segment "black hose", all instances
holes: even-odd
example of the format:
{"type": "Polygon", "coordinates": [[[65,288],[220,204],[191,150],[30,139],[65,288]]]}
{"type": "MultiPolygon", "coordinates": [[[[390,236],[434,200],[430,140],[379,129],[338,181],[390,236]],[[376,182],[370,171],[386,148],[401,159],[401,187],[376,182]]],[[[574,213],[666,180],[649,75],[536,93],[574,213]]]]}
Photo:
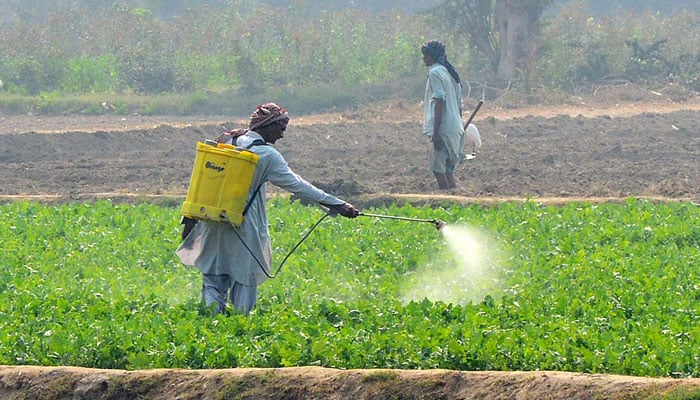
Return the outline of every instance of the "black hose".
{"type": "Polygon", "coordinates": [[[290,251],[285,257],[278,267],[274,274],[270,274],[265,270],[263,265],[240,235],[234,226],[234,231],[237,236],[244,246],[255,260],[265,275],[269,278],[274,278],[278,275],[281,270],[283,266],[291,255],[308,237],[316,228],[326,217],[331,215],[325,212],[324,214],[318,221],[314,223],[311,227],[304,235],[300,240],[290,251]]]}

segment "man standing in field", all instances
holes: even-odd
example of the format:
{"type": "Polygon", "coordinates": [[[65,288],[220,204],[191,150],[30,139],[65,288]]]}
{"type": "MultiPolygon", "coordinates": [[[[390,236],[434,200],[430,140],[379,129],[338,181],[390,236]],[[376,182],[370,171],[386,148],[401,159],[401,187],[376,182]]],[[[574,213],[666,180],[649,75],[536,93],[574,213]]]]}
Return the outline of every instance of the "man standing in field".
{"type": "Polygon", "coordinates": [[[424,98],[424,119],[423,132],[431,138],[432,144],[430,148],[430,164],[440,190],[455,188],[454,171],[457,163],[464,160],[464,131],[461,118],[461,81],[458,73],[447,59],[444,45],[438,41],[429,41],[422,46],[423,61],[429,69],[424,98]]]}
{"type": "Polygon", "coordinates": [[[266,210],[266,196],[265,183],[269,182],[302,198],[329,207],[330,212],[354,219],[360,211],[348,203],[324,192],[308,182],[292,171],[283,157],[272,145],[279,139],[283,138],[289,119],[287,111],[273,102],[257,106],[250,118],[248,130],[242,135],[228,138],[229,143],[254,152],[259,156],[248,197],[249,206],[243,223],[238,228],[226,223],[200,221],[193,226],[190,232],[184,232],[185,237],[176,253],[185,265],[195,266],[203,273],[202,299],[208,306],[216,302],[216,312],[224,313],[228,298],[241,313],[249,314],[257,300],[257,286],[263,283],[270,275],[271,247],[266,210]]]}

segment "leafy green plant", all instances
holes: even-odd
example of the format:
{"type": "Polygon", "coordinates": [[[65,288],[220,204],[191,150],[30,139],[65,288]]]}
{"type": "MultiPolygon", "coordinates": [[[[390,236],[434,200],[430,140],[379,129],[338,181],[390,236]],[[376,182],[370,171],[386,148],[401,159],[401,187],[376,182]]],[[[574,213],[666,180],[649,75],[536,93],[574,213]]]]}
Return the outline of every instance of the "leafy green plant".
{"type": "MultiPolygon", "coordinates": [[[[551,370],[679,377],[700,376],[696,356],[700,346],[698,268],[700,257],[700,211],[691,204],[653,202],[631,199],[622,204],[573,203],[559,207],[544,207],[534,203],[503,203],[496,206],[388,207],[367,212],[446,220],[449,228],[439,233],[430,225],[368,218],[326,220],[291,256],[278,277],[260,286],[259,302],[251,315],[216,315],[199,303],[200,273],[182,266],[173,253],[179,242],[178,209],[147,204],[129,205],[104,201],[56,205],[21,202],[0,205],[0,292],[0,331],[13,334],[0,336],[0,364],[74,365],[105,368],[188,368],[273,367],[311,365],[342,368],[441,368],[463,370],[551,370]],[[479,259],[497,285],[491,285],[475,299],[464,292],[450,301],[441,300],[424,286],[423,297],[407,298],[405,288],[427,271],[450,271],[464,255],[455,257],[453,245],[469,248],[470,238],[449,237],[462,228],[480,232],[485,256],[479,259]]],[[[275,267],[322,213],[278,197],[268,205],[275,267]]],[[[470,270],[458,270],[457,286],[471,281],[470,270]]]]}

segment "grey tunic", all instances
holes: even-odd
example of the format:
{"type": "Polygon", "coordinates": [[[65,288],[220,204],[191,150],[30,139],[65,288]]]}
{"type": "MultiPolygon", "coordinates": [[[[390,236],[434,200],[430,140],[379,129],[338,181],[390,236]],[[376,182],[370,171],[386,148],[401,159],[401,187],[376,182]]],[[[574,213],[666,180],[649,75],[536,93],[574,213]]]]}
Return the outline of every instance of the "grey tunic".
{"type": "MultiPolygon", "coordinates": [[[[262,185],[246,214],[244,221],[238,229],[229,224],[200,221],[180,245],[176,252],[183,264],[197,267],[203,274],[228,274],[233,280],[249,286],[258,285],[268,279],[255,258],[260,261],[266,272],[270,274],[271,254],[271,247],[266,210],[266,197],[265,182],[269,182],[298,196],[307,200],[328,205],[343,205],[343,201],[317,188],[292,171],[283,157],[275,148],[269,145],[257,145],[250,148],[259,158],[253,178],[249,198],[258,186],[262,185]],[[235,233],[234,228],[254,254],[254,258],[235,233]]],[[[245,149],[255,140],[263,140],[258,133],[251,131],[238,139],[237,145],[245,149]]]]}

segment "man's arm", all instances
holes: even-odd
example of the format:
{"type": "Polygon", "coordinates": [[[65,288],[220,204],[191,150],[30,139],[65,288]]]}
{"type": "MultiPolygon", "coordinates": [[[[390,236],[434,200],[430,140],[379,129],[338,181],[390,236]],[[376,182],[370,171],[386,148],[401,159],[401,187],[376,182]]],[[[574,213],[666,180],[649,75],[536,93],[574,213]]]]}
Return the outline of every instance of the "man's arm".
{"type": "Polygon", "coordinates": [[[291,170],[282,155],[275,149],[271,147],[266,151],[271,153],[268,157],[271,163],[267,166],[268,170],[267,180],[274,185],[294,194],[304,199],[331,206],[331,205],[342,206],[346,202],[318,188],[291,170]]]}

